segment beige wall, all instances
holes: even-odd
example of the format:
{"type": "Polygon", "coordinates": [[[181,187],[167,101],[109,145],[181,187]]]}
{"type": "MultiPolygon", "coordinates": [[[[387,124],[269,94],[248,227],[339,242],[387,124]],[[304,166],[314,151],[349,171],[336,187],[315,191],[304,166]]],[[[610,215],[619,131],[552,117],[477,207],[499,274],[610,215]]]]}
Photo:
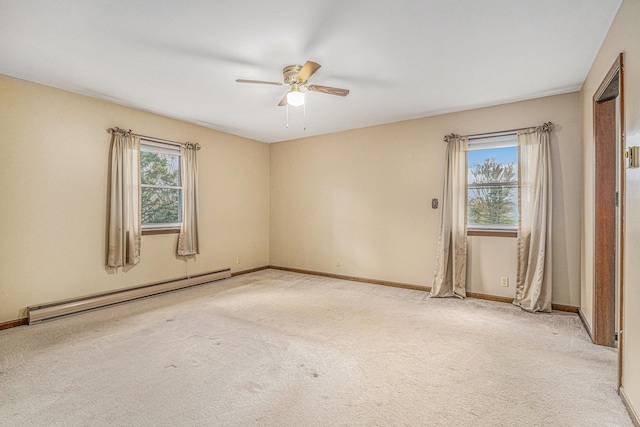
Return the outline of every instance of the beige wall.
{"type": "MultiPolygon", "coordinates": [[[[239,270],[270,264],[430,286],[434,264],[439,210],[431,210],[431,198],[441,198],[444,151],[443,135],[451,132],[470,134],[534,125],[550,120],[558,124],[552,138],[554,181],[554,303],[579,305],[579,224],[573,219],[578,216],[579,194],[574,191],[579,182],[580,164],[573,160],[579,151],[578,94],[569,94],[275,144],[271,146],[98,100],[7,77],[0,77],[3,155],[0,159],[0,172],[4,185],[0,190],[2,201],[0,231],[5,238],[0,253],[0,322],[24,316],[25,306],[228,267],[239,270]],[[107,175],[109,136],[104,129],[111,126],[130,128],[136,132],[178,141],[201,142],[202,254],[188,264],[174,256],[176,235],[143,236],[143,259],[139,266],[115,272],[104,268],[107,175]]],[[[469,291],[511,297],[515,289],[515,238],[470,238],[469,291]],[[500,287],[500,277],[509,277],[510,287],[500,287]]]]}
{"type": "Polygon", "coordinates": [[[517,263],[517,239],[513,238],[468,236],[468,266],[467,270],[468,280],[467,291],[490,295],[511,298],[515,298],[515,291],[517,263]],[[509,287],[501,287],[501,277],[508,277],[509,287]]]}
{"type": "Polygon", "coordinates": [[[187,273],[205,272],[227,267],[238,270],[267,265],[269,260],[269,145],[40,85],[0,76],[0,211],[0,322],[23,317],[26,306],[183,276],[187,273]],[[187,264],[175,256],[177,235],[144,236],[142,240],[142,261],[136,267],[111,271],[105,268],[107,185],[110,137],[106,129],[113,126],[133,129],[137,133],[178,141],[200,142],[201,254],[187,264]],[[241,265],[236,264],[236,257],[241,257],[241,265]]]}
{"type": "MultiPolygon", "coordinates": [[[[430,286],[434,268],[440,210],[431,209],[431,198],[441,198],[445,148],[442,138],[447,133],[471,134],[505,130],[536,125],[550,120],[558,125],[552,135],[553,193],[553,255],[554,303],[578,306],[580,287],[580,132],[579,93],[574,93],[533,100],[273,144],[271,148],[271,233],[270,260],[272,265],[430,286]]],[[[515,281],[515,238],[472,238],[468,291],[513,297],[515,281]],[[510,277],[510,288],[502,288],[499,281],[502,276],[510,277]]]]}
{"type": "MultiPolygon", "coordinates": [[[[583,159],[584,176],[582,185],[583,199],[583,211],[582,230],[583,234],[581,308],[588,322],[592,322],[593,306],[593,282],[594,172],[593,168],[594,158],[593,116],[592,97],[620,52],[624,52],[624,89],[626,146],[640,146],[640,0],[624,0],[606,38],[594,62],[581,91],[583,159]]],[[[637,217],[640,210],[640,169],[627,169],[625,202],[626,208],[626,229],[624,234],[626,250],[624,256],[624,278],[623,291],[624,295],[623,354],[623,375],[622,382],[625,392],[636,411],[640,411],[640,234],[640,222],[637,217]]]]}

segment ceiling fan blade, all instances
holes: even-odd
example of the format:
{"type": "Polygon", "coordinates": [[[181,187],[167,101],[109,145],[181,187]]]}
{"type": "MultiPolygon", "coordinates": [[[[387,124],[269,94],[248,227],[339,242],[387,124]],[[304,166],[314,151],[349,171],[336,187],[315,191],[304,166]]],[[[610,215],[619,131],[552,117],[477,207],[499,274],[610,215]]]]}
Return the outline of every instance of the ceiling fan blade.
{"type": "Polygon", "coordinates": [[[332,87],[317,85],[311,85],[306,87],[308,90],[313,91],[325,93],[333,95],[341,96],[345,96],[349,94],[351,92],[347,89],[344,89],[332,87]]]}
{"type": "Polygon", "coordinates": [[[321,66],[321,65],[311,61],[307,61],[298,73],[297,78],[299,83],[303,84],[307,82],[308,78],[316,72],[321,66]]]}
{"type": "Polygon", "coordinates": [[[272,82],[268,81],[252,80],[240,79],[236,79],[236,82],[245,83],[263,84],[276,85],[281,86],[285,84],[281,82],[272,82]]]}
{"type": "Polygon", "coordinates": [[[279,106],[286,106],[288,104],[287,101],[287,94],[289,93],[285,94],[284,96],[278,105],[279,106]]]}

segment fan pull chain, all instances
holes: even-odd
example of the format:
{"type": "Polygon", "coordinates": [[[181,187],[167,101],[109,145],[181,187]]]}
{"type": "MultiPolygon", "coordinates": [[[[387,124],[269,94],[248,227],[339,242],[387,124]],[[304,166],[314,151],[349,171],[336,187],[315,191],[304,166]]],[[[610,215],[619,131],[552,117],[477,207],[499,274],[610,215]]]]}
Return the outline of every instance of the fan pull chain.
{"type": "Polygon", "coordinates": [[[286,128],[289,128],[289,106],[287,103],[286,108],[286,128]]]}
{"type": "Polygon", "coordinates": [[[306,131],[306,104],[307,103],[303,104],[303,130],[306,131]]]}

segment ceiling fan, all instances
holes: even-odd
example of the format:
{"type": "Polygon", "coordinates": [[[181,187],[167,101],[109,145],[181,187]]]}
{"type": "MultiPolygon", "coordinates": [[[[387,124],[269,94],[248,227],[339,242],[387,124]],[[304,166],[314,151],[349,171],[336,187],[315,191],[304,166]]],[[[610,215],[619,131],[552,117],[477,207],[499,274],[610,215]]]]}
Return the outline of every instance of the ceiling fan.
{"type": "Polygon", "coordinates": [[[275,82],[255,80],[237,79],[236,81],[242,83],[267,84],[282,86],[290,86],[291,88],[287,94],[283,97],[278,106],[284,106],[288,105],[295,106],[299,106],[304,104],[304,94],[301,90],[303,87],[310,91],[320,92],[344,97],[349,94],[349,90],[327,86],[315,85],[307,85],[308,78],[315,73],[322,65],[311,61],[307,61],[304,66],[294,65],[286,66],[283,70],[283,82],[275,82]]]}

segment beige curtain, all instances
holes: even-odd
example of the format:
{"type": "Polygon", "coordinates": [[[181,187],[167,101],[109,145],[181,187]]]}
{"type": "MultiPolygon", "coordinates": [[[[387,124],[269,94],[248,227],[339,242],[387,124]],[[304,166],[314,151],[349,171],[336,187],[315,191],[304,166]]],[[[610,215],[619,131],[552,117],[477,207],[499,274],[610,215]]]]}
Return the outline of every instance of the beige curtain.
{"type": "Polygon", "coordinates": [[[447,162],[445,175],[436,264],[431,293],[432,297],[466,296],[467,225],[466,221],[467,199],[467,158],[468,138],[455,135],[450,135],[445,138],[447,142],[447,162]]]}
{"type": "Polygon", "coordinates": [[[141,229],[140,170],[140,138],[129,133],[114,132],[113,137],[111,157],[109,225],[108,232],[108,253],[107,266],[112,267],[117,267],[137,264],[140,260],[141,229]]]}
{"type": "Polygon", "coordinates": [[[186,256],[199,254],[198,227],[198,151],[201,147],[197,144],[188,143],[181,146],[180,152],[181,162],[182,205],[182,223],[178,241],[177,253],[181,256],[186,256]]]}
{"type": "Polygon", "coordinates": [[[551,312],[552,283],[551,279],[552,265],[551,233],[552,229],[552,183],[550,153],[550,140],[551,122],[539,127],[518,131],[519,157],[519,183],[518,259],[515,304],[530,312],[551,312]]]}

